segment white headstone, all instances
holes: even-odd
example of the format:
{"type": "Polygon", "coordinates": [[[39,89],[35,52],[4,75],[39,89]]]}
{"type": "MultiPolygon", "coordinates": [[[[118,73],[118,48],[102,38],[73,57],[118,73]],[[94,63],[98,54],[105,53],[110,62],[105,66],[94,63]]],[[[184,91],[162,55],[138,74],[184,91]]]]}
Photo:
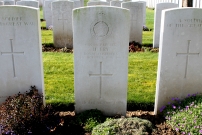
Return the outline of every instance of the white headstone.
{"type": "Polygon", "coordinates": [[[122,8],[126,8],[130,10],[131,18],[130,16],[131,20],[130,37],[130,43],[131,41],[135,41],[141,43],[142,43],[142,35],[143,19],[143,14],[144,10],[143,12],[144,3],[140,2],[123,2],[122,4],[122,8]]]}
{"type": "Polygon", "coordinates": [[[143,25],[146,25],[146,1],[137,1],[143,3],[143,25]]]}
{"type": "Polygon", "coordinates": [[[128,1],[133,2],[140,2],[144,4],[143,7],[143,25],[146,25],[146,7],[147,1],[145,0],[123,0],[123,2],[130,2],[128,1]]]}
{"type": "Polygon", "coordinates": [[[153,42],[153,46],[154,48],[158,48],[159,46],[160,33],[161,19],[161,14],[162,10],[171,8],[175,8],[178,7],[178,4],[172,3],[158,3],[160,4],[156,4],[155,12],[154,17],[155,22],[154,23],[154,27],[153,42]]]}
{"type": "Polygon", "coordinates": [[[16,2],[16,5],[20,5],[32,7],[39,8],[39,2],[37,1],[32,1],[34,0],[30,1],[20,1],[16,2]]]}
{"type": "Polygon", "coordinates": [[[46,22],[46,26],[47,30],[51,25],[52,27],[52,16],[51,5],[53,1],[54,0],[45,0],[44,3],[44,11],[45,13],[44,14],[46,22]]]}
{"type": "Polygon", "coordinates": [[[0,1],[0,5],[4,5],[4,1],[0,1]]]}
{"type": "Polygon", "coordinates": [[[65,1],[58,1],[52,2],[52,10],[53,24],[53,28],[54,46],[57,47],[62,47],[73,48],[73,39],[72,22],[72,13],[74,2],[70,1],[69,1],[63,0],[65,1]]]}
{"type": "Polygon", "coordinates": [[[112,0],[114,1],[110,1],[110,6],[112,6],[121,7],[121,3],[124,1],[112,0]]]}
{"type": "Polygon", "coordinates": [[[83,6],[82,1],[78,0],[68,0],[74,2],[73,6],[74,4],[74,8],[78,8],[83,6]]]}
{"type": "MultiPolygon", "coordinates": [[[[47,3],[47,5],[45,5],[45,1],[47,0],[43,0],[43,19],[46,20],[45,17],[46,17],[45,12],[47,7],[48,9],[49,13],[51,9],[51,4],[47,3]]],[[[53,1],[55,0],[51,0],[49,1],[53,1]]],[[[52,13],[51,12],[51,14],[52,14],[52,13]]]]}
{"type": "Polygon", "coordinates": [[[112,115],[119,114],[126,115],[127,97],[127,86],[128,64],[128,45],[129,39],[130,19],[130,15],[129,10],[121,8],[105,6],[98,6],[96,7],[89,7],[81,8],[73,10],[73,29],[74,51],[74,58],[75,100],[76,105],[75,106],[76,112],[80,112],[91,109],[97,109],[102,111],[107,115],[112,115]]]}
{"type": "Polygon", "coordinates": [[[15,1],[13,0],[6,0],[5,2],[4,0],[4,5],[15,5],[15,1]]]}
{"type": "Polygon", "coordinates": [[[42,59],[41,39],[41,35],[39,15],[39,10],[36,8],[31,8],[19,6],[0,6],[0,48],[0,63],[4,63],[0,67],[0,104],[9,96],[11,96],[19,92],[23,93],[29,90],[30,86],[34,86],[34,85],[38,88],[39,92],[44,94],[44,83],[42,59]]]}
{"type": "Polygon", "coordinates": [[[163,10],[162,13],[160,36],[160,45],[158,65],[157,80],[156,90],[155,107],[155,115],[159,110],[160,108],[168,104],[171,100],[171,98],[185,98],[189,94],[194,94],[198,92],[202,92],[202,82],[201,84],[202,76],[202,54],[201,56],[202,48],[202,19],[201,17],[202,9],[196,8],[180,8],[178,9],[171,9],[163,10]]]}
{"type": "Polygon", "coordinates": [[[111,4],[109,2],[101,1],[90,1],[92,2],[87,2],[87,6],[92,6],[101,5],[105,5],[109,6],[111,4]]]}

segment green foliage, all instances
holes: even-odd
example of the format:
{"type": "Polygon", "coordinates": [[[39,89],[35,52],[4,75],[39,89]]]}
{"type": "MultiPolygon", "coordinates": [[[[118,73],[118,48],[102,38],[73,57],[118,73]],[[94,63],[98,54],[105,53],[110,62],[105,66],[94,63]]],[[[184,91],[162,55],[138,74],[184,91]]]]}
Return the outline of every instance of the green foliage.
{"type": "Polygon", "coordinates": [[[42,95],[38,94],[38,90],[34,87],[31,87],[30,92],[27,92],[24,94],[19,93],[11,97],[8,97],[4,103],[0,105],[0,125],[2,125],[3,129],[3,134],[12,134],[13,132],[16,134],[24,135],[30,133],[36,134],[41,133],[46,133],[48,125],[43,124],[47,122],[50,124],[49,117],[52,111],[50,106],[45,107],[44,109],[42,95]]]}
{"type": "Polygon", "coordinates": [[[81,113],[77,115],[76,116],[76,122],[79,123],[79,124],[84,126],[85,131],[89,132],[92,131],[93,127],[94,127],[101,123],[105,121],[105,117],[102,112],[96,109],[90,109],[92,110],[88,110],[81,113]]]}
{"type": "Polygon", "coordinates": [[[168,103],[168,105],[162,107],[160,110],[163,114],[167,120],[166,122],[170,124],[175,130],[180,132],[183,134],[193,135],[198,134],[202,134],[202,94],[194,94],[192,95],[188,95],[185,99],[181,100],[178,98],[172,98],[172,103],[168,103]]]}
{"type": "Polygon", "coordinates": [[[139,118],[120,118],[118,119],[109,119],[103,123],[99,125],[94,128],[93,127],[92,135],[148,135],[152,130],[152,123],[150,121],[141,119],[139,118]]]}

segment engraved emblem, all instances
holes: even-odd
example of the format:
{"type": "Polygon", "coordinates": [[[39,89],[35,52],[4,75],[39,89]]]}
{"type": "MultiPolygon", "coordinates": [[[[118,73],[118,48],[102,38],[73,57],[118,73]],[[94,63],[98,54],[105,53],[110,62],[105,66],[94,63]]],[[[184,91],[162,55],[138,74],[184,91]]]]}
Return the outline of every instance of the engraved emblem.
{"type": "Polygon", "coordinates": [[[94,25],[93,30],[94,34],[99,37],[103,37],[107,35],[109,31],[109,28],[106,22],[102,21],[98,22],[94,25]]]}
{"type": "Polygon", "coordinates": [[[110,25],[107,21],[107,19],[105,19],[106,15],[105,13],[101,12],[100,11],[97,15],[97,20],[92,23],[91,25],[91,29],[90,32],[91,30],[91,35],[99,39],[102,39],[108,37],[111,33],[112,29],[111,31],[111,27],[110,25]]]}

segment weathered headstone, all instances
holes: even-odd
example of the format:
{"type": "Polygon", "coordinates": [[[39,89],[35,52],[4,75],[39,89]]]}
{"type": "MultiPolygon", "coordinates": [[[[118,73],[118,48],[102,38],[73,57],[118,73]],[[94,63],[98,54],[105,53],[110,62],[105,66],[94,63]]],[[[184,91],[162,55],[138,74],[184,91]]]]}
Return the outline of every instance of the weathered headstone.
{"type": "Polygon", "coordinates": [[[123,0],[123,2],[140,2],[144,4],[143,7],[143,25],[146,25],[146,9],[147,1],[145,0],[123,0]]]}
{"type": "Polygon", "coordinates": [[[36,1],[31,0],[33,1],[28,0],[30,1],[26,0],[28,1],[20,1],[16,2],[16,5],[20,5],[32,7],[39,8],[39,3],[40,2],[36,1]]]}
{"type": "Polygon", "coordinates": [[[110,1],[110,6],[112,6],[121,7],[121,3],[124,1],[114,0],[112,1],[110,1]]]}
{"type": "Polygon", "coordinates": [[[74,7],[74,2],[70,1],[54,1],[53,3],[52,1],[52,6],[53,28],[54,46],[57,47],[62,47],[73,48],[73,39],[72,22],[72,11],[74,7]]]}
{"type": "Polygon", "coordinates": [[[4,5],[15,5],[15,1],[13,0],[6,0],[5,2],[4,0],[4,5]]]}
{"type": "Polygon", "coordinates": [[[0,66],[0,104],[9,96],[11,96],[19,92],[23,93],[30,89],[30,86],[34,86],[34,85],[38,88],[39,92],[44,94],[44,87],[42,61],[41,39],[41,35],[39,15],[39,10],[36,8],[31,8],[19,6],[0,6],[0,48],[0,63],[2,63],[0,66]]]}
{"type": "Polygon", "coordinates": [[[73,6],[74,4],[74,8],[78,8],[83,6],[83,5],[82,1],[78,0],[68,0],[74,2],[73,6]]]}
{"type": "Polygon", "coordinates": [[[119,114],[126,115],[127,97],[127,86],[128,64],[128,45],[129,39],[130,19],[130,15],[129,10],[121,8],[105,6],[98,6],[96,7],[89,7],[81,8],[73,10],[73,30],[74,52],[74,58],[75,100],[76,105],[75,106],[76,112],[80,112],[91,109],[98,109],[102,111],[107,115],[112,115],[119,114]]]}
{"type": "Polygon", "coordinates": [[[171,100],[171,98],[185,98],[189,94],[194,94],[202,91],[202,82],[201,84],[202,76],[202,54],[201,56],[202,48],[202,19],[201,17],[202,9],[196,8],[180,8],[176,9],[171,9],[163,10],[162,13],[160,36],[159,55],[158,65],[157,80],[156,90],[155,105],[155,115],[160,109],[160,108],[168,104],[171,100]]]}
{"type": "Polygon", "coordinates": [[[54,0],[45,0],[44,3],[44,11],[45,13],[44,14],[46,22],[46,26],[47,30],[51,25],[52,27],[52,16],[51,5],[53,1],[54,0]]]}
{"type": "Polygon", "coordinates": [[[156,4],[155,12],[154,17],[155,22],[154,23],[154,27],[153,42],[153,48],[158,48],[159,46],[160,33],[161,19],[161,14],[162,10],[172,8],[177,8],[178,6],[178,4],[172,3],[158,3],[160,4],[156,4]]]}
{"type": "Polygon", "coordinates": [[[131,18],[130,23],[131,21],[130,34],[130,43],[131,41],[135,41],[141,43],[142,43],[142,34],[143,18],[143,11],[144,3],[140,2],[123,2],[122,4],[122,8],[126,8],[130,10],[131,17],[129,18],[131,18]]]}
{"type": "Polygon", "coordinates": [[[89,1],[88,3],[87,1],[87,6],[93,6],[100,5],[104,5],[109,6],[111,4],[109,2],[103,1],[89,1]]]}

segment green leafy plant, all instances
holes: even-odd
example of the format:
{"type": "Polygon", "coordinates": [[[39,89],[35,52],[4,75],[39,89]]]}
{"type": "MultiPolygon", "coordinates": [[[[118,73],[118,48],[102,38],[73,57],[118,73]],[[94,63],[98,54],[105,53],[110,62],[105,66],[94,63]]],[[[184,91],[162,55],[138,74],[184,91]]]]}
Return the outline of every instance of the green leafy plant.
{"type": "Polygon", "coordinates": [[[105,121],[105,117],[101,111],[96,109],[90,109],[92,110],[88,110],[78,114],[77,116],[76,114],[76,122],[79,123],[79,124],[84,126],[85,131],[89,132],[92,131],[93,127],[94,127],[101,123],[105,121]]]}
{"type": "Polygon", "coordinates": [[[105,122],[104,123],[99,125],[94,128],[93,127],[92,135],[148,135],[152,130],[152,123],[150,121],[141,119],[139,118],[121,118],[117,119],[109,119],[105,122]]]}
{"type": "Polygon", "coordinates": [[[184,99],[180,100],[179,98],[172,98],[173,103],[168,103],[168,105],[162,107],[160,110],[164,116],[166,120],[166,122],[170,124],[172,127],[174,129],[182,134],[193,135],[197,134],[202,134],[202,94],[197,94],[199,93],[191,95],[190,94],[184,99]]]}
{"type": "Polygon", "coordinates": [[[51,106],[48,106],[44,107],[43,104],[43,96],[38,93],[38,91],[35,86],[30,88],[30,92],[27,92],[24,94],[19,93],[13,96],[8,97],[4,103],[0,105],[0,125],[3,127],[2,132],[4,134],[21,134],[19,135],[30,134],[45,133],[49,132],[50,128],[51,121],[50,116],[53,116],[54,112],[51,108],[51,106]]]}

